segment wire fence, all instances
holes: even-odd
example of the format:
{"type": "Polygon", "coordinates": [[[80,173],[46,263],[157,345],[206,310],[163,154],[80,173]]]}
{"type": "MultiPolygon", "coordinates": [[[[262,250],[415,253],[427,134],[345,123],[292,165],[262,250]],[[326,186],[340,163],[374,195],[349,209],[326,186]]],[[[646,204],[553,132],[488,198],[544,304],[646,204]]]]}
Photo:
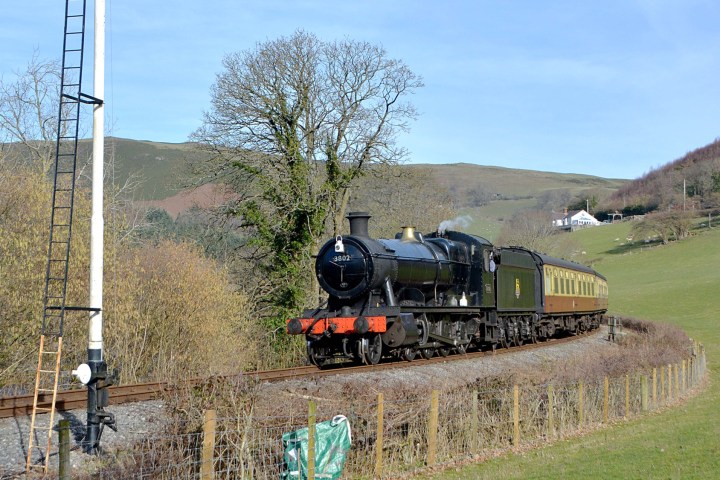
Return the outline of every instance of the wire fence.
{"type": "MultiPolygon", "coordinates": [[[[341,414],[346,415],[352,430],[352,441],[346,457],[342,478],[383,478],[410,475],[428,466],[477,458],[525,446],[551,441],[624,419],[630,419],[674,403],[700,382],[706,371],[705,350],[697,344],[691,357],[676,364],[659,366],[649,371],[637,371],[623,376],[564,384],[528,385],[510,385],[484,389],[474,388],[446,391],[436,390],[413,397],[386,399],[382,393],[370,399],[306,399],[307,413],[284,416],[263,416],[250,409],[232,416],[217,417],[214,410],[205,411],[201,426],[191,433],[165,434],[143,439],[127,449],[116,453],[116,458],[99,472],[103,476],[118,478],[162,479],[329,478],[318,471],[289,475],[282,438],[283,434],[306,427],[341,414]]],[[[316,458],[312,444],[308,448],[308,457],[316,458]]]]}

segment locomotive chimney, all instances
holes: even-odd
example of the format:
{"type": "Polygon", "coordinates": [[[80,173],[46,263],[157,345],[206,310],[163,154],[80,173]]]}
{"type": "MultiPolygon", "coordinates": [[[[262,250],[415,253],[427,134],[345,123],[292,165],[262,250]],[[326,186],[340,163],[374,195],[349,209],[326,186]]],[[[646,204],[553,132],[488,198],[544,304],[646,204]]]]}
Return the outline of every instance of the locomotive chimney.
{"type": "Polygon", "coordinates": [[[406,242],[416,242],[418,241],[415,235],[415,228],[411,226],[406,226],[402,227],[402,232],[401,241],[406,242]]]}
{"type": "Polygon", "coordinates": [[[368,212],[349,212],[346,218],[349,220],[350,226],[350,234],[356,236],[369,237],[368,230],[368,221],[371,217],[368,212]]]}

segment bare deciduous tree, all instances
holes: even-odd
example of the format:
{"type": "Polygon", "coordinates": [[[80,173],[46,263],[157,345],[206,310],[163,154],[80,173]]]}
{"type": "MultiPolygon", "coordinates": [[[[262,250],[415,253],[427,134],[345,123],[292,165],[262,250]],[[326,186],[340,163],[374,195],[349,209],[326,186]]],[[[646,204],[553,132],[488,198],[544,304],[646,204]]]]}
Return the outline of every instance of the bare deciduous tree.
{"type": "Polygon", "coordinates": [[[449,191],[437,183],[430,168],[397,166],[388,168],[386,173],[379,178],[367,176],[360,180],[350,201],[351,209],[371,212],[372,218],[370,225],[371,236],[383,238],[391,238],[404,226],[414,226],[418,232],[425,233],[435,231],[441,221],[457,217],[457,212],[449,191]]]}
{"type": "Polygon", "coordinates": [[[41,61],[34,55],[25,72],[18,73],[14,81],[6,81],[0,78],[0,141],[4,144],[4,148],[11,150],[6,152],[6,160],[25,161],[29,159],[45,171],[49,169],[53,160],[60,92],[60,67],[56,61],[41,61]]]}
{"type": "Polygon", "coordinates": [[[670,239],[680,240],[689,236],[692,223],[692,216],[691,212],[673,211],[659,212],[648,214],[641,220],[633,225],[633,232],[636,237],[648,237],[654,235],[658,237],[663,244],[669,243],[670,239]]]}
{"type": "Polygon", "coordinates": [[[567,189],[554,189],[543,191],[537,198],[537,209],[551,211],[562,212],[565,207],[567,209],[572,199],[572,193],[567,189]]]}
{"type": "Polygon", "coordinates": [[[213,153],[213,159],[204,171],[207,181],[223,180],[237,185],[240,198],[227,210],[241,219],[256,243],[273,254],[265,257],[264,272],[274,280],[275,289],[271,296],[280,316],[297,308],[304,295],[305,286],[298,279],[308,276],[305,265],[329,221],[334,231],[339,231],[354,181],[371,165],[398,163],[407,152],[396,144],[396,136],[417,113],[405,98],[422,85],[421,80],[400,61],[389,58],[383,48],[368,43],[349,40],[326,42],[309,33],[297,31],[292,36],[257,44],[254,49],[225,56],[223,68],[211,90],[212,106],[204,117],[203,125],[192,138],[213,153]]]}
{"type": "Polygon", "coordinates": [[[507,221],[503,225],[496,243],[500,245],[513,246],[522,246],[532,250],[569,257],[573,249],[566,240],[568,236],[558,234],[558,230],[552,223],[552,215],[548,212],[537,210],[528,209],[518,211],[507,221]]]}

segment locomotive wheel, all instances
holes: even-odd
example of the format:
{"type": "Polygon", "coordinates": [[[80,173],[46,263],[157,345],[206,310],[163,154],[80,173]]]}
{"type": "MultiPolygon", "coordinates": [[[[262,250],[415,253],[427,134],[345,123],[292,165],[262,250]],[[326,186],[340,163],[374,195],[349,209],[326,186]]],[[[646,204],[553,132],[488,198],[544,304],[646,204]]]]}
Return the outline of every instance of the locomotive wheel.
{"type": "Polygon", "coordinates": [[[462,355],[466,354],[468,346],[468,344],[460,344],[456,346],[456,348],[457,352],[462,355]]]}
{"type": "Polygon", "coordinates": [[[382,339],[380,334],[375,334],[368,339],[368,347],[365,353],[365,363],[369,365],[375,365],[379,363],[382,356],[382,339]]]}
{"type": "Polygon", "coordinates": [[[412,361],[415,357],[418,351],[413,348],[409,347],[402,350],[401,357],[404,360],[408,361],[412,361]]]}
{"type": "Polygon", "coordinates": [[[326,349],[322,347],[316,347],[309,343],[307,347],[307,353],[309,361],[314,365],[318,367],[322,367],[326,363],[327,359],[319,357],[326,355],[326,349]]]}
{"type": "Polygon", "coordinates": [[[446,357],[448,356],[450,352],[449,348],[438,348],[437,350],[439,355],[442,357],[446,357]]]}
{"type": "Polygon", "coordinates": [[[428,359],[432,358],[434,354],[434,349],[432,348],[424,348],[420,350],[420,353],[423,358],[428,359]]]}

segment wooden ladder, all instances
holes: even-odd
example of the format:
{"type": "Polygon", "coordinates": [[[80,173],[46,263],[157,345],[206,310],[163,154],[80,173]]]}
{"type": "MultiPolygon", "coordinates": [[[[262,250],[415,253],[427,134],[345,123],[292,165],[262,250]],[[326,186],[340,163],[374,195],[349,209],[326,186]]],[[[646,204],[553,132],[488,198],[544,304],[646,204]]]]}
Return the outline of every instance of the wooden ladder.
{"type": "Polygon", "coordinates": [[[60,362],[62,350],[62,336],[47,336],[41,334],[33,404],[26,464],[26,471],[30,472],[34,469],[40,469],[44,473],[48,473],[48,463],[50,455],[59,377],[60,373],[60,362]],[[43,463],[33,463],[34,450],[39,451],[43,463]],[[42,412],[46,415],[37,415],[42,412]]]}

